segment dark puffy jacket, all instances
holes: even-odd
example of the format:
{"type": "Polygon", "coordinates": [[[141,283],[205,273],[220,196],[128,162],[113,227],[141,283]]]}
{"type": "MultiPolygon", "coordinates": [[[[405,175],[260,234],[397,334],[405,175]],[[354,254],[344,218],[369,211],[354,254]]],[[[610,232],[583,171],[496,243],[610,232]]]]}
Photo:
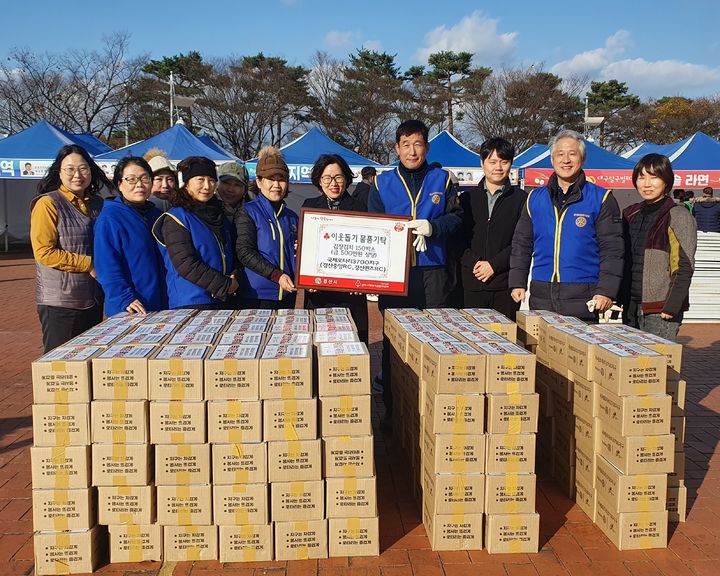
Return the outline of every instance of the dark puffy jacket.
{"type": "Polygon", "coordinates": [[[694,204],[693,214],[697,223],[698,231],[707,232],[720,232],[720,201],[710,200],[708,201],[696,201],[694,204]]]}

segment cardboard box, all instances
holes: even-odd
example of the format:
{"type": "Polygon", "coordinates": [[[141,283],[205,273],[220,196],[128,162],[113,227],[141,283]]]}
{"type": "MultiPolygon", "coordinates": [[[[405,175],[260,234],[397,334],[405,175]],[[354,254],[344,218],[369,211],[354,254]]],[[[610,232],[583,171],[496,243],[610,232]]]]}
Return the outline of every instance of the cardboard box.
{"type": "Polygon", "coordinates": [[[271,523],[262,525],[219,526],[219,559],[220,563],[231,562],[272,561],[274,549],[273,542],[273,527],[271,523]]]}
{"type": "Polygon", "coordinates": [[[32,409],[33,441],[35,446],[83,446],[91,444],[90,425],[90,407],[88,403],[82,404],[33,404],[32,409]]]}
{"type": "Polygon", "coordinates": [[[605,388],[619,396],[635,396],[657,394],[664,394],[666,389],[666,376],[667,370],[665,358],[661,354],[638,345],[629,344],[607,344],[597,346],[595,354],[595,368],[593,380],[605,388]]]}
{"type": "Polygon", "coordinates": [[[128,524],[126,525],[108,525],[109,535],[110,557],[110,563],[118,563],[152,561],[163,561],[163,541],[162,526],[155,524],[140,525],[136,524],[128,524]]]}
{"type": "Polygon", "coordinates": [[[325,482],[321,480],[299,482],[274,482],[270,483],[272,519],[275,522],[291,522],[317,520],[325,519],[325,482]]]}
{"type": "Polygon", "coordinates": [[[218,345],[208,356],[205,360],[204,369],[204,392],[206,400],[259,400],[259,357],[260,343],[252,345],[218,345]]]}
{"type": "Polygon", "coordinates": [[[329,557],[379,556],[379,520],[377,516],[372,518],[332,518],[328,519],[329,529],[329,557]]]}
{"type": "Polygon", "coordinates": [[[668,511],[616,513],[602,499],[596,498],[596,515],[595,522],[612,543],[620,550],[663,548],[667,547],[668,511]]]}
{"type": "Polygon", "coordinates": [[[251,443],[263,441],[262,426],[262,402],[258,400],[216,400],[207,402],[208,430],[208,443],[251,443]]]}
{"type": "Polygon", "coordinates": [[[501,474],[505,473],[526,474],[535,473],[535,434],[487,434],[487,440],[485,473],[490,474],[501,474]]]}
{"type": "Polygon", "coordinates": [[[275,561],[327,558],[328,553],[328,527],[327,520],[313,520],[311,521],[289,522],[275,522],[275,561]]]}
{"type": "Polygon", "coordinates": [[[539,408],[539,394],[533,393],[531,394],[513,394],[509,395],[497,394],[487,394],[488,413],[487,420],[487,432],[495,434],[508,434],[531,433],[537,432],[539,408]]]}
{"type": "Polygon", "coordinates": [[[481,474],[485,472],[485,435],[481,434],[467,435],[431,435],[425,431],[427,461],[429,466],[433,466],[433,472],[441,474],[445,473],[460,474],[481,474]]]}
{"type": "Polygon", "coordinates": [[[360,341],[357,332],[351,331],[316,331],[313,334],[313,342],[316,346],[323,343],[345,343],[358,342],[360,341]]]}
{"type": "Polygon", "coordinates": [[[369,477],[375,475],[374,458],[374,443],[372,435],[354,437],[346,436],[322,438],[323,458],[323,469],[322,476],[326,478],[369,477]]]}
{"type": "Polygon", "coordinates": [[[553,419],[553,456],[565,467],[574,466],[576,442],[574,435],[574,427],[569,430],[562,428],[558,425],[558,419],[553,419]]]}
{"type": "Polygon", "coordinates": [[[432,343],[423,347],[421,377],[427,384],[429,388],[440,394],[481,394],[485,392],[485,357],[476,347],[464,342],[449,342],[445,343],[432,343]]]}
{"type": "Polygon", "coordinates": [[[568,462],[567,460],[562,458],[557,455],[553,455],[552,462],[553,468],[552,475],[556,483],[561,489],[564,495],[571,500],[575,500],[575,493],[576,475],[574,463],[574,459],[568,462]]]}
{"type": "Polygon", "coordinates": [[[279,346],[287,346],[308,345],[312,344],[312,334],[309,332],[293,332],[287,331],[283,333],[276,333],[268,334],[265,342],[265,346],[270,346],[274,347],[279,346]]]}
{"type": "Polygon", "coordinates": [[[504,553],[537,553],[539,541],[539,514],[535,513],[526,514],[486,514],[485,542],[489,554],[504,553]]]}
{"type": "Polygon", "coordinates": [[[65,404],[89,402],[91,398],[91,358],[103,349],[100,347],[75,347],[61,346],[47,353],[32,363],[33,402],[37,404],[65,404]]]}
{"type": "Polygon", "coordinates": [[[131,401],[119,400],[95,400],[91,403],[92,443],[148,443],[149,435],[148,408],[146,400],[131,401]]]}
{"type": "Polygon", "coordinates": [[[33,540],[34,548],[34,563],[35,575],[44,576],[74,573],[89,573],[94,571],[103,557],[106,549],[106,532],[104,527],[96,526],[90,530],[69,532],[35,532],[33,540]]]}
{"type": "Polygon", "coordinates": [[[534,392],[535,372],[535,356],[523,348],[509,342],[505,343],[494,343],[477,344],[477,347],[485,356],[486,362],[486,393],[491,394],[522,394],[534,392]]]}
{"type": "Polygon", "coordinates": [[[218,527],[209,525],[205,526],[183,526],[167,525],[163,527],[164,539],[164,562],[175,562],[205,560],[218,560],[218,527]]]}
{"type": "Polygon", "coordinates": [[[596,474],[595,481],[596,497],[606,503],[613,512],[644,512],[661,511],[666,509],[667,481],[667,474],[641,474],[629,476],[623,474],[603,457],[599,455],[596,461],[596,474]]]}
{"type": "Polygon", "coordinates": [[[377,500],[376,477],[368,478],[332,478],[326,479],[326,518],[368,518],[377,516],[377,500]]]}
{"type": "Polygon", "coordinates": [[[516,514],[531,513],[535,511],[536,499],[536,474],[500,474],[496,475],[485,475],[485,514],[516,514]]]}
{"type": "Polygon", "coordinates": [[[206,526],[212,524],[212,486],[205,485],[163,486],[157,485],[157,522],[162,525],[183,526],[206,526]]]}
{"type": "Polygon", "coordinates": [[[155,446],[155,483],[159,485],[175,485],[210,484],[210,444],[182,444],[178,445],[172,444],[164,445],[160,444],[155,446]]]}
{"type": "Polygon", "coordinates": [[[600,386],[576,374],[572,377],[573,385],[573,411],[579,408],[592,417],[597,417],[597,409],[595,405],[595,392],[600,386]]]}
{"type": "Polygon", "coordinates": [[[667,493],[667,508],[670,522],[679,522],[683,523],[686,521],[687,509],[687,487],[683,484],[678,486],[668,486],[667,493]]]}
{"type": "Polygon", "coordinates": [[[91,485],[91,451],[90,446],[50,447],[40,447],[34,446],[30,448],[31,460],[32,486],[36,489],[67,489],[86,488],[91,485]]]}
{"type": "Polygon", "coordinates": [[[266,525],[269,521],[269,507],[268,484],[249,484],[217,485],[213,486],[213,524],[234,526],[241,525],[266,525]]]}
{"type": "Polygon", "coordinates": [[[434,394],[425,396],[425,409],[424,414],[426,430],[431,434],[479,434],[485,431],[484,422],[485,400],[484,395],[434,394]]]}
{"type": "Polygon", "coordinates": [[[589,447],[583,444],[576,445],[575,456],[576,482],[578,477],[582,478],[585,485],[592,489],[594,488],[595,478],[595,465],[597,457],[594,449],[594,445],[589,447]]]}
{"type": "Polygon", "coordinates": [[[681,410],[685,409],[687,383],[684,379],[672,377],[668,375],[666,387],[666,392],[671,396],[673,408],[677,408],[681,410]]]}
{"type": "Polygon", "coordinates": [[[80,489],[56,490],[32,489],[33,528],[37,531],[53,531],[88,530],[95,525],[96,517],[94,488],[84,488],[80,489]]]}
{"type": "Polygon", "coordinates": [[[259,324],[239,319],[234,322],[220,335],[220,339],[217,346],[261,346],[265,339],[264,331],[267,323],[267,319],[258,319],[259,324]]]}
{"type": "Polygon", "coordinates": [[[485,474],[436,474],[426,466],[423,466],[422,486],[423,490],[423,505],[430,514],[437,515],[460,514],[480,514],[484,513],[485,474]]]}
{"type": "Polygon", "coordinates": [[[263,430],[262,440],[267,441],[288,441],[314,439],[318,437],[318,412],[317,401],[314,397],[309,399],[282,399],[264,400],[263,405],[263,425],[261,429],[258,421],[258,428],[263,430]]]}
{"type": "Polygon", "coordinates": [[[640,345],[666,356],[668,367],[678,372],[681,372],[682,360],[682,345],[663,338],[654,334],[639,331],[629,330],[627,325],[620,325],[624,328],[613,333],[618,336],[629,342],[640,345]]]}
{"type": "Polygon", "coordinates": [[[516,342],[517,338],[517,325],[507,317],[492,309],[487,309],[465,308],[463,313],[482,328],[496,333],[511,342],[516,342]]]}
{"type": "Polygon", "coordinates": [[[204,396],[203,376],[204,360],[209,349],[205,346],[176,345],[163,347],[148,361],[149,383],[149,399],[156,400],[197,401],[203,400],[204,396]]]}
{"type": "Polygon", "coordinates": [[[289,477],[294,481],[303,481],[320,480],[322,471],[321,442],[319,438],[314,440],[284,441],[268,442],[268,481],[273,482],[280,482],[287,481],[289,477]]]}
{"type": "Polygon", "coordinates": [[[213,444],[212,449],[212,474],[213,484],[267,483],[267,443],[213,444]]]}
{"type": "Polygon", "coordinates": [[[112,345],[92,360],[92,377],[93,399],[98,400],[148,400],[148,360],[158,349],[153,345],[112,345]]]}
{"type": "Polygon", "coordinates": [[[516,314],[516,322],[519,330],[522,330],[526,335],[525,344],[538,344],[539,328],[539,324],[543,313],[547,311],[527,310],[518,310],[516,314]]]}
{"type": "Polygon", "coordinates": [[[430,543],[431,549],[435,551],[464,550],[482,550],[482,536],[483,514],[466,514],[444,515],[431,514],[427,509],[423,507],[423,521],[430,543]]]}
{"type": "MultiPolygon", "coordinates": [[[[442,349],[448,344],[451,348],[453,344],[461,342],[459,337],[443,330],[435,324],[433,328],[420,331],[415,331],[409,332],[407,337],[406,358],[405,360],[408,366],[416,376],[422,376],[425,349],[429,346],[438,345],[442,349]]],[[[466,353],[462,349],[456,352],[460,354],[466,353]]],[[[476,352],[470,351],[471,355],[476,352]]],[[[453,353],[447,351],[443,353],[453,353]]]]}
{"type": "Polygon", "coordinates": [[[143,486],[149,484],[152,478],[151,455],[151,446],[147,444],[92,444],[92,485],[97,486],[143,486]]]}
{"type": "Polygon", "coordinates": [[[340,436],[363,436],[372,434],[371,409],[371,395],[361,396],[342,396],[320,397],[321,433],[323,437],[340,436]]]}
{"type": "Polygon", "coordinates": [[[685,455],[684,451],[674,453],[673,471],[668,473],[668,486],[676,486],[684,484],[685,474],[685,455]]]}
{"type": "Polygon", "coordinates": [[[200,444],[206,442],[206,402],[167,401],[150,401],[150,440],[152,444],[200,444]]]}
{"type": "Polygon", "coordinates": [[[674,448],[675,442],[673,434],[650,436],[637,436],[623,437],[618,432],[607,427],[602,420],[597,420],[599,429],[596,446],[596,452],[604,457],[624,474],[630,475],[641,474],[669,473],[673,471],[674,461],[674,448]]]}
{"type": "Polygon", "coordinates": [[[607,428],[611,428],[617,431],[623,436],[657,435],[671,433],[671,397],[666,394],[641,396],[619,396],[599,385],[596,390],[595,403],[599,417],[607,428]]]}
{"type": "Polygon", "coordinates": [[[673,416],[670,420],[670,432],[675,436],[675,445],[674,449],[676,453],[684,450],[685,434],[685,427],[686,421],[684,416],[673,416]]]}
{"type": "Polygon", "coordinates": [[[152,524],[155,520],[155,490],[153,485],[146,486],[107,486],[98,488],[98,523],[105,525],[131,525],[152,524]]]}
{"type": "Polygon", "coordinates": [[[171,334],[166,342],[167,346],[190,345],[196,345],[213,346],[217,333],[222,327],[215,326],[209,331],[206,330],[207,326],[197,326],[187,327],[171,334]]]}
{"type": "Polygon", "coordinates": [[[621,339],[609,333],[585,326],[565,325],[555,327],[561,332],[566,333],[565,352],[565,365],[576,374],[586,380],[594,380],[595,356],[598,344],[615,344],[622,343],[621,339]]]}
{"type": "Polygon", "coordinates": [[[593,453],[596,441],[597,430],[598,428],[595,423],[595,419],[580,408],[574,408],[574,427],[575,451],[579,447],[584,448],[587,453],[593,453]]]}
{"type": "Polygon", "coordinates": [[[311,344],[291,345],[276,345],[266,344],[261,356],[259,369],[260,373],[260,398],[264,400],[271,399],[289,399],[312,398],[313,394],[313,377],[311,348],[311,344]]]}
{"type": "Polygon", "coordinates": [[[575,483],[575,500],[578,505],[593,522],[595,521],[595,490],[585,477],[580,476],[576,474],[575,483]]]}
{"type": "Polygon", "coordinates": [[[371,394],[370,359],[367,348],[363,342],[336,342],[334,343],[320,343],[317,347],[318,379],[318,392],[320,397],[329,396],[346,396],[371,394]]]}

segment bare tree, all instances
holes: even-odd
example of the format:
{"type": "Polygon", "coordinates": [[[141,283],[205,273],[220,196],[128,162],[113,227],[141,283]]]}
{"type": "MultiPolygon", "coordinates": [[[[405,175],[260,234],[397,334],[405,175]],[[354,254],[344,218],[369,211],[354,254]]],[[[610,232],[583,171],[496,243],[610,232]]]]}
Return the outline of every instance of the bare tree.
{"type": "Polygon", "coordinates": [[[64,129],[75,132],[87,132],[107,137],[120,125],[126,122],[126,108],[135,84],[148,58],[144,56],[128,58],[129,37],[128,33],[115,33],[106,37],[101,51],[73,50],[58,54],[38,54],[25,47],[11,50],[6,62],[0,63],[0,101],[5,112],[0,117],[0,128],[7,132],[12,133],[28,127],[42,119],[46,119],[64,129]]]}

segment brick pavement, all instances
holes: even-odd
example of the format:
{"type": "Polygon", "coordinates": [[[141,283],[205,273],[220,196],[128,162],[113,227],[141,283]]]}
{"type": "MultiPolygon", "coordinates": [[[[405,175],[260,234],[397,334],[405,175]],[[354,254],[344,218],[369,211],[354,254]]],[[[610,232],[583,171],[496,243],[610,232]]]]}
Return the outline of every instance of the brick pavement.
{"type": "MultiPolygon", "coordinates": [[[[158,563],[106,565],[97,573],[107,575],[207,576],[214,574],[245,576],[307,576],[311,575],[382,576],[582,576],[591,574],[609,576],[716,576],[720,574],[720,409],[720,390],[716,385],[720,362],[720,325],[685,325],[681,331],[681,340],[687,346],[683,365],[688,384],[687,406],[686,475],[689,495],[687,523],[672,526],[669,548],[660,550],[618,552],[575,504],[563,497],[550,480],[539,479],[537,505],[541,518],[541,551],[535,555],[488,555],[487,551],[431,552],[416,506],[410,495],[408,476],[393,438],[376,433],[376,456],[381,527],[381,553],[380,557],[223,565],[217,562],[180,563],[163,567],[158,563]]],[[[0,576],[33,573],[30,461],[29,448],[32,442],[30,361],[41,354],[41,337],[34,305],[34,268],[28,254],[0,255],[0,576]]],[[[376,309],[371,310],[371,341],[379,341],[379,315],[376,309]]],[[[376,343],[372,348],[374,369],[379,368],[379,350],[376,343]]]]}

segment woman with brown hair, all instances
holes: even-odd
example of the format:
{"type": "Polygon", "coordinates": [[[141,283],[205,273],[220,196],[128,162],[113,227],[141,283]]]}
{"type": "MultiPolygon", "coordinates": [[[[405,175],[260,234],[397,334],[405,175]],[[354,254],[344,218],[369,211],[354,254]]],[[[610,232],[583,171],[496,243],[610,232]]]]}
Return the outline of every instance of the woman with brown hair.
{"type": "Polygon", "coordinates": [[[153,233],[159,244],[165,263],[169,308],[223,309],[229,296],[236,292],[238,284],[235,278],[231,228],[224,215],[221,202],[215,195],[217,183],[217,172],[214,162],[204,157],[194,156],[183,160],[177,165],[184,184],[171,192],[171,208],[158,219],[153,228],[153,233]]]}

